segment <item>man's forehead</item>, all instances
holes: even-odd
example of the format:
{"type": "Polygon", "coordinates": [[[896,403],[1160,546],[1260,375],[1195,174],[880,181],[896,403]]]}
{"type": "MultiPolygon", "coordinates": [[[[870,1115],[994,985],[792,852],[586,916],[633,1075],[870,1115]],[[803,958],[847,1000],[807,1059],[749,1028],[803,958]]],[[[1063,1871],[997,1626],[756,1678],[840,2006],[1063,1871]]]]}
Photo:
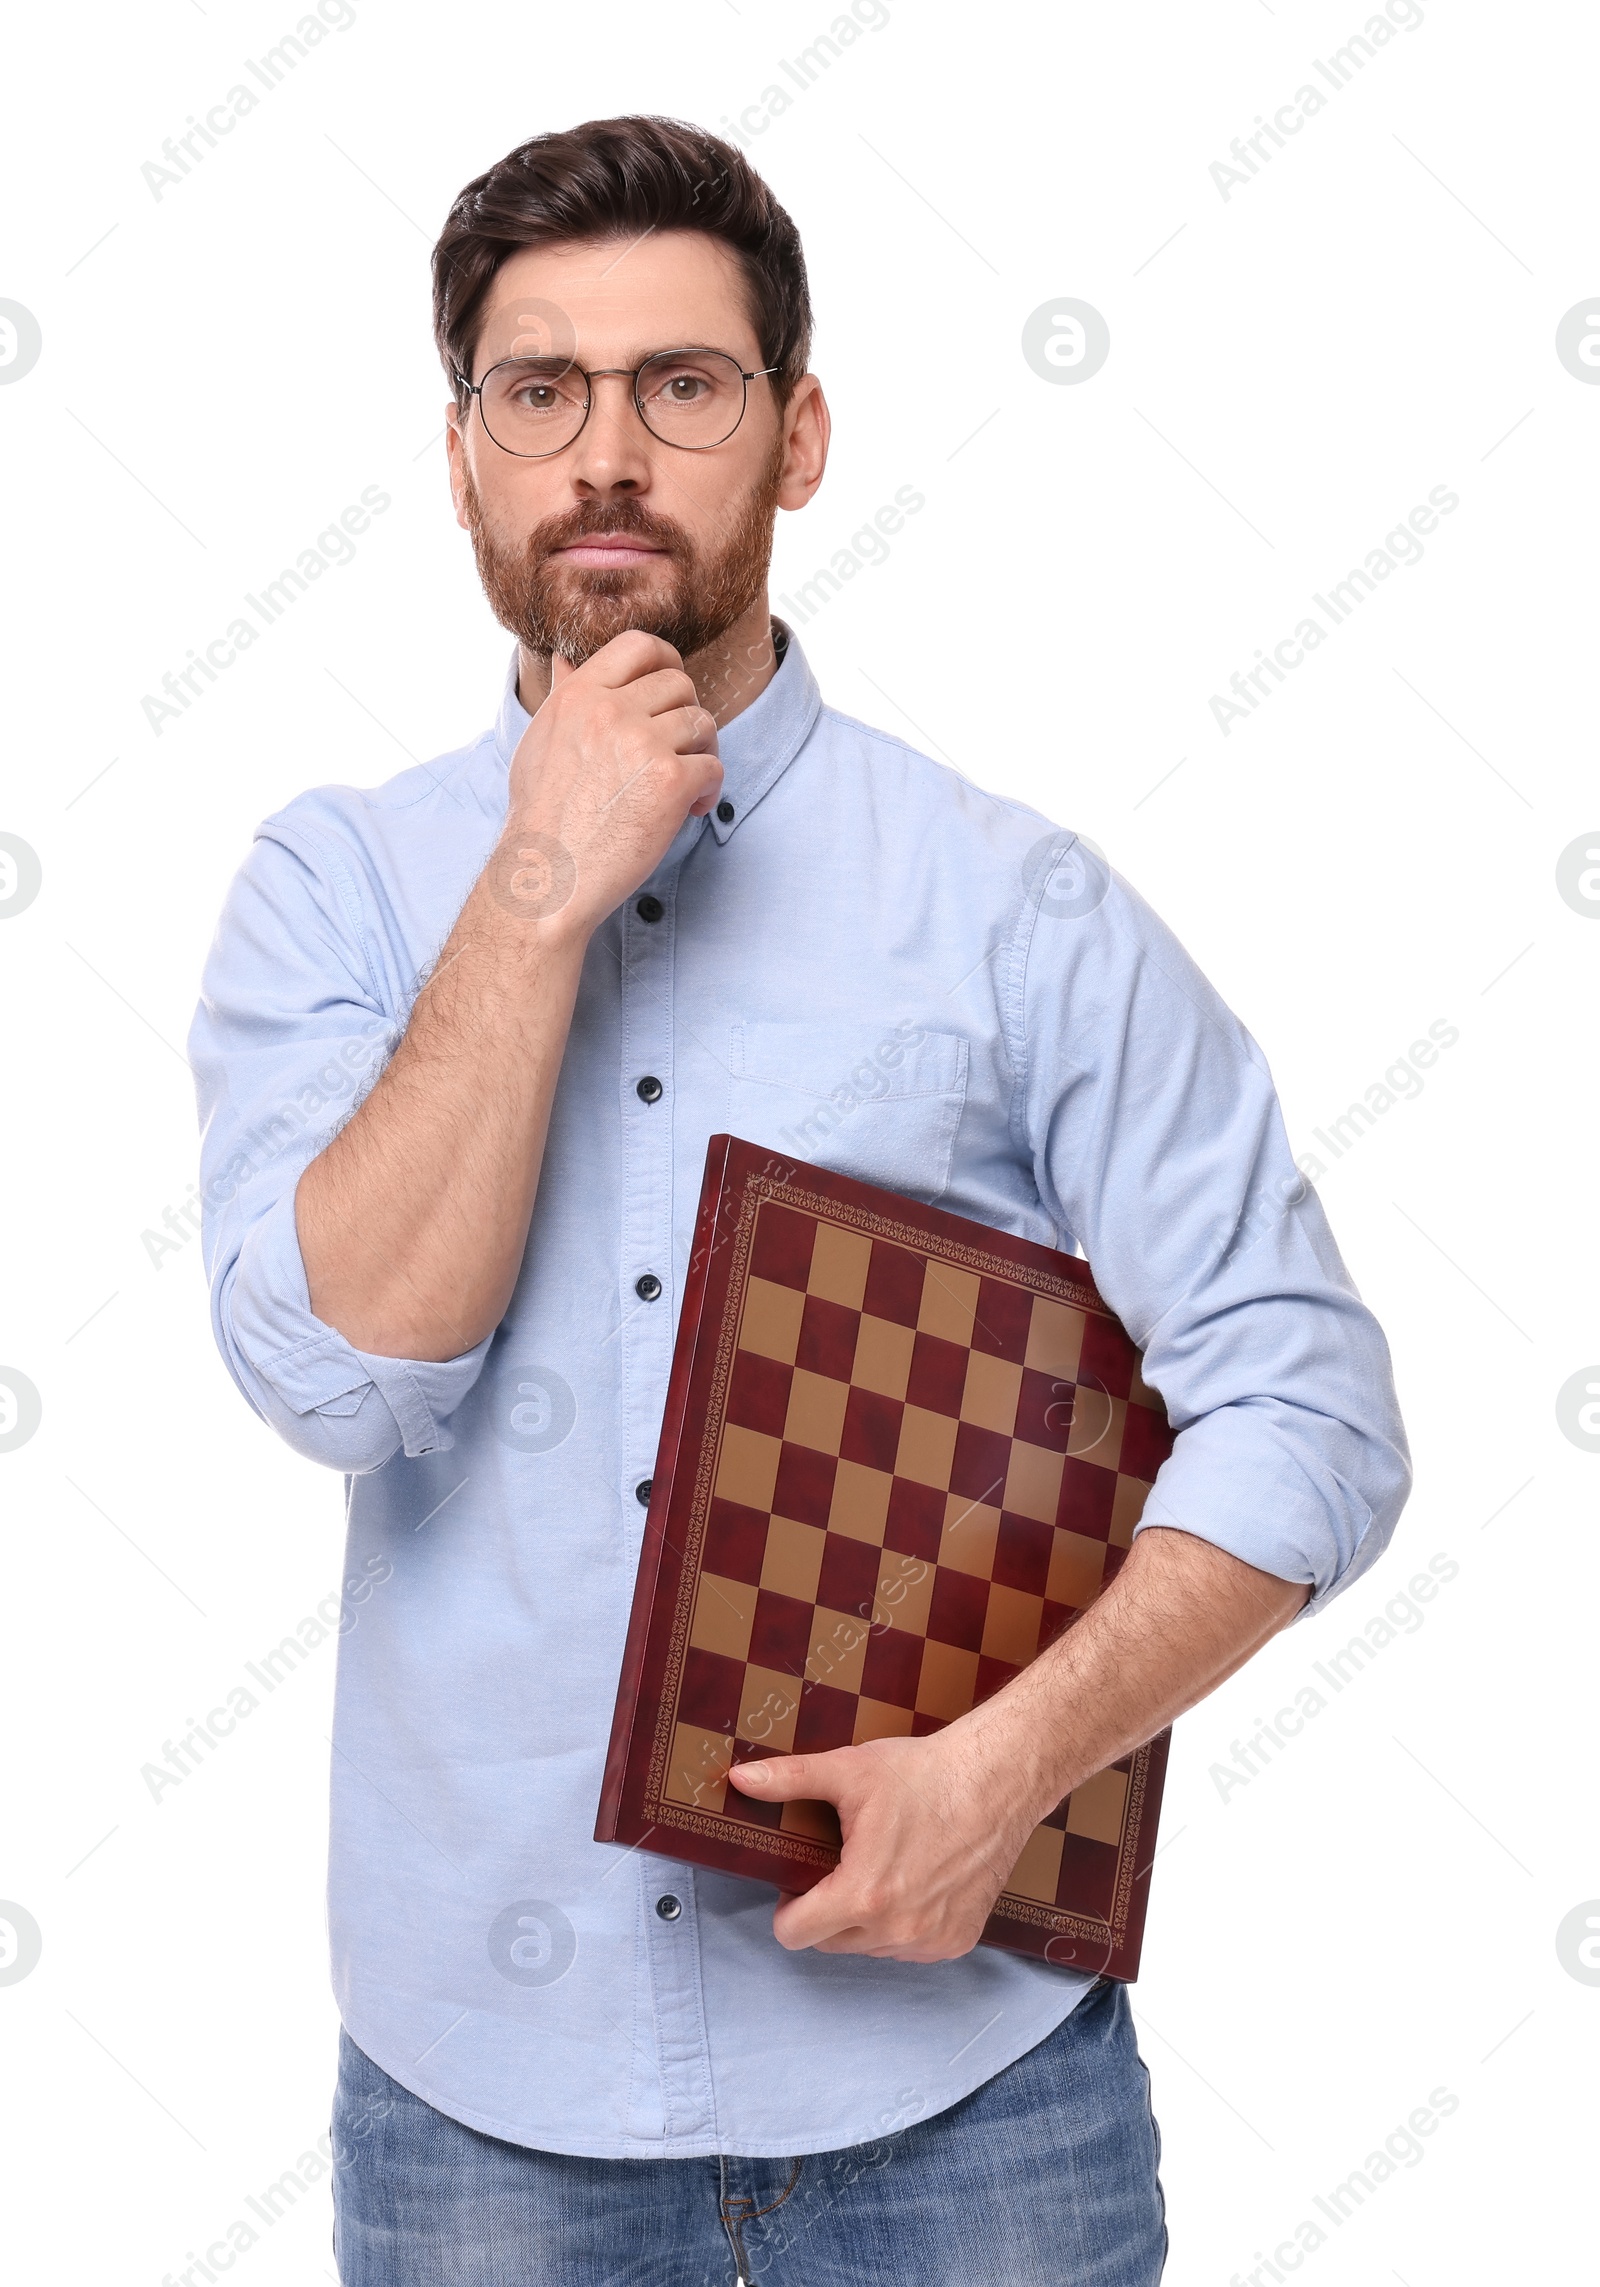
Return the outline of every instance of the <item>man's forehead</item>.
{"type": "Polygon", "coordinates": [[[705,234],[678,231],[628,239],[573,242],[519,251],[496,273],[478,335],[478,363],[519,355],[577,356],[583,362],[629,361],[660,348],[696,344],[742,350],[756,347],[741,273],[732,252],[705,234]]]}

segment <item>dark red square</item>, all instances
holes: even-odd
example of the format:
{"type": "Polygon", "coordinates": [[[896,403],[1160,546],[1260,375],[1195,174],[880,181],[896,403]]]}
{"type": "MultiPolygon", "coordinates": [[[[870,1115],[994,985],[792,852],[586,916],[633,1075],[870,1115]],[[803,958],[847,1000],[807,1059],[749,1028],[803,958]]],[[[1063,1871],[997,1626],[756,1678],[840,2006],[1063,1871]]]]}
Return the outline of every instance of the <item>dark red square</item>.
{"type": "Polygon", "coordinates": [[[795,1726],[794,1751],[798,1753],[823,1752],[851,1744],[858,1703],[857,1695],[825,1684],[809,1686],[803,1695],[795,1726]]]}
{"type": "Polygon", "coordinates": [[[1174,1440],[1170,1426],[1164,1418],[1143,1405],[1129,1403],[1126,1409],[1125,1429],[1119,1466],[1122,1473],[1152,1484],[1159,1468],[1171,1450],[1174,1440]]]}
{"type": "Polygon", "coordinates": [[[1046,1599],[1041,1618],[1038,1650],[1041,1652],[1081,1615],[1078,1608],[1046,1599]]]}
{"type": "Polygon", "coordinates": [[[743,1790],[730,1785],[726,1790],[724,1801],[724,1813],[732,1818],[770,1828],[778,1828],[782,1814],[782,1803],[746,1794],[743,1790]]]}
{"type": "Polygon", "coordinates": [[[691,1646],[686,1651],[678,1704],[678,1720],[727,1735],[732,1733],[739,1716],[745,1666],[742,1661],[691,1646]]]}
{"type": "Polygon", "coordinates": [[[996,1551],[991,1577],[997,1583],[1030,1594],[1043,1596],[1047,1582],[1053,1537],[1052,1526],[1002,1510],[997,1536],[996,1551]]]}
{"type": "Polygon", "coordinates": [[[926,1633],[931,1638],[975,1653],[981,1648],[990,1581],[941,1565],[934,1582],[926,1633]]]}
{"type": "Polygon", "coordinates": [[[986,1278],[981,1280],[971,1348],[1021,1363],[1025,1355],[1032,1316],[1032,1294],[1024,1288],[986,1278]]]}
{"type": "Polygon", "coordinates": [[[886,1473],[893,1473],[899,1443],[903,1406],[900,1401],[854,1385],[847,1402],[840,1457],[886,1473]]]}
{"type": "Polygon", "coordinates": [[[701,1569],[727,1578],[753,1584],[759,1581],[764,1559],[768,1519],[767,1515],[715,1497],[710,1504],[701,1569]]]}
{"type": "Polygon", "coordinates": [[[787,1413],[792,1369],[780,1361],[770,1359],[748,1350],[740,1350],[736,1357],[730,1380],[725,1417],[729,1422],[781,1438],[787,1413]]]}
{"type": "Polygon", "coordinates": [[[870,1621],[878,1580],[882,1567],[882,1552],[877,1546],[835,1533],[826,1534],[816,1602],[832,1611],[861,1616],[870,1621]]]}
{"type": "Polygon", "coordinates": [[[941,1543],[947,1495],[941,1490],[906,1479],[895,1478],[891,1487],[883,1547],[931,1561],[936,1561],[941,1543]]]}
{"type": "Polygon", "coordinates": [[[952,1416],[959,1415],[965,1385],[969,1348],[921,1331],[915,1338],[907,1390],[907,1401],[924,1409],[952,1416]]]}
{"type": "Polygon", "coordinates": [[[1091,1838],[1067,1832],[1064,1836],[1058,1897],[1066,1893],[1072,1897],[1075,1911],[1109,1919],[1114,1900],[1116,1876],[1120,1853],[1117,1846],[1099,1842],[1091,1838]]]}
{"type": "Polygon", "coordinates": [[[873,1241],[863,1307],[868,1314],[914,1328],[919,1314],[924,1274],[923,1258],[887,1241],[873,1241]]]}
{"type": "Polygon", "coordinates": [[[931,1736],[946,1727],[947,1718],[923,1711],[914,1711],[912,1717],[911,1737],[931,1736]]]}
{"type": "Polygon", "coordinates": [[[785,1442],[781,1449],[773,1502],[773,1513],[807,1524],[825,1527],[831,1506],[836,1460],[834,1456],[785,1442]]]}
{"type": "Polygon", "coordinates": [[[980,1654],[974,1688],[974,1705],[978,1704],[1000,1689],[1022,1670],[1018,1666],[996,1658],[980,1654]]]}
{"type": "Polygon", "coordinates": [[[773,1282],[804,1290],[809,1275],[816,1225],[813,1218],[767,1200],[758,1210],[750,1264],[751,1273],[773,1282]]]}
{"type": "Polygon", "coordinates": [[[1025,1368],[1022,1377],[1014,1434],[1028,1443],[1055,1451],[1066,1452],[1072,1422],[1073,1384],[1068,1380],[1025,1368]]]}
{"type": "Polygon", "coordinates": [[[922,1637],[894,1628],[870,1636],[864,1656],[862,1695],[906,1709],[914,1707],[924,1646],[922,1637]]]}
{"type": "Polygon", "coordinates": [[[810,1604],[766,1588],[758,1591],[748,1653],[749,1662],[800,1678],[803,1674],[810,1645],[813,1608],[810,1604]]]}
{"type": "Polygon", "coordinates": [[[1063,1463],[1063,1474],[1056,1519],[1059,1526],[1090,1537],[1105,1540],[1109,1538],[1116,1483],[1115,1471],[1069,1455],[1063,1463]]]}
{"type": "Polygon", "coordinates": [[[808,1296],[804,1308],[795,1365],[808,1371],[846,1382],[852,1371],[860,1314],[848,1308],[815,1295],[808,1296]]]}
{"type": "Polygon", "coordinates": [[[963,1421],[957,1431],[949,1490],[969,1502],[979,1502],[993,1508],[1001,1505],[1010,1460],[1011,1440],[1003,1434],[963,1421]]]}
{"type": "Polygon", "coordinates": [[[1136,1354],[1128,1336],[1118,1323],[1097,1313],[1088,1313],[1086,1317],[1077,1379],[1103,1388],[1110,1396],[1126,1398],[1130,1387],[1136,1354]]]}

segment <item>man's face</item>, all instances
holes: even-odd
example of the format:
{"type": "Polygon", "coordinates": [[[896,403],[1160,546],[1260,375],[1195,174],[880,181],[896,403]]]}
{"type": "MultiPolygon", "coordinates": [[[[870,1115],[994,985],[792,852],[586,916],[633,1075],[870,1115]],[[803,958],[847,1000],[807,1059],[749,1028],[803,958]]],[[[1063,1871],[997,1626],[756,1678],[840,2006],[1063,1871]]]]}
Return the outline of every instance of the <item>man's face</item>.
{"type": "MultiPolygon", "coordinates": [[[[776,509],[804,505],[820,480],[827,425],[817,384],[808,376],[781,411],[770,378],[751,380],[743,419],[729,439],[704,451],[689,451],[656,438],[641,420],[627,378],[597,378],[589,418],[573,442],[546,458],[525,458],[501,448],[485,430],[478,401],[449,420],[449,455],[458,521],[470,532],[485,592],[498,618],[533,653],[559,652],[576,666],[626,628],[659,633],[687,658],[706,649],[763,597],[776,509]]],[[[496,276],[468,378],[478,382],[498,360],[570,353],[582,368],[634,368],[655,351],[692,346],[727,351],[746,372],[764,365],[734,256],[705,234],[675,231],[629,241],[575,242],[514,255],[496,276]]]]}

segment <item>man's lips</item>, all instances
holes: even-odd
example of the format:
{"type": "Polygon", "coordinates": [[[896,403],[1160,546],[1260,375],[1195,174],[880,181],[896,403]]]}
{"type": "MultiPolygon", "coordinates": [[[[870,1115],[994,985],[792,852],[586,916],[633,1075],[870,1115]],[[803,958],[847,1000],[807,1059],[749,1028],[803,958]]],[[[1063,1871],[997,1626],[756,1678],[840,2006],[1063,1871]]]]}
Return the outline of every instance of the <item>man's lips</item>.
{"type": "Polygon", "coordinates": [[[647,563],[668,552],[657,545],[630,534],[586,535],[552,553],[558,558],[574,565],[604,568],[618,568],[647,563]]]}

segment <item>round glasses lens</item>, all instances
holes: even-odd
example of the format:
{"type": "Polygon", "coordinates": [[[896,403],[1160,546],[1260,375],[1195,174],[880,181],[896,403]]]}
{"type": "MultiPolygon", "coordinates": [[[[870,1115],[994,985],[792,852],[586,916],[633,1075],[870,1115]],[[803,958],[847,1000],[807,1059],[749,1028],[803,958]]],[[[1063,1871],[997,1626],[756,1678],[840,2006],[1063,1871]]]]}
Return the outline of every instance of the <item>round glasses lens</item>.
{"type": "Polygon", "coordinates": [[[710,351],[673,351],[652,358],[640,370],[637,383],[638,405],[648,428],[665,442],[699,450],[724,441],[739,424],[745,407],[745,384],[741,369],[732,358],[710,351]]]}
{"type": "Polygon", "coordinates": [[[561,450],[581,429],[589,403],[585,376],[568,361],[553,357],[503,360],[484,375],[479,400],[485,428],[495,443],[511,453],[533,457],[561,450]]]}

